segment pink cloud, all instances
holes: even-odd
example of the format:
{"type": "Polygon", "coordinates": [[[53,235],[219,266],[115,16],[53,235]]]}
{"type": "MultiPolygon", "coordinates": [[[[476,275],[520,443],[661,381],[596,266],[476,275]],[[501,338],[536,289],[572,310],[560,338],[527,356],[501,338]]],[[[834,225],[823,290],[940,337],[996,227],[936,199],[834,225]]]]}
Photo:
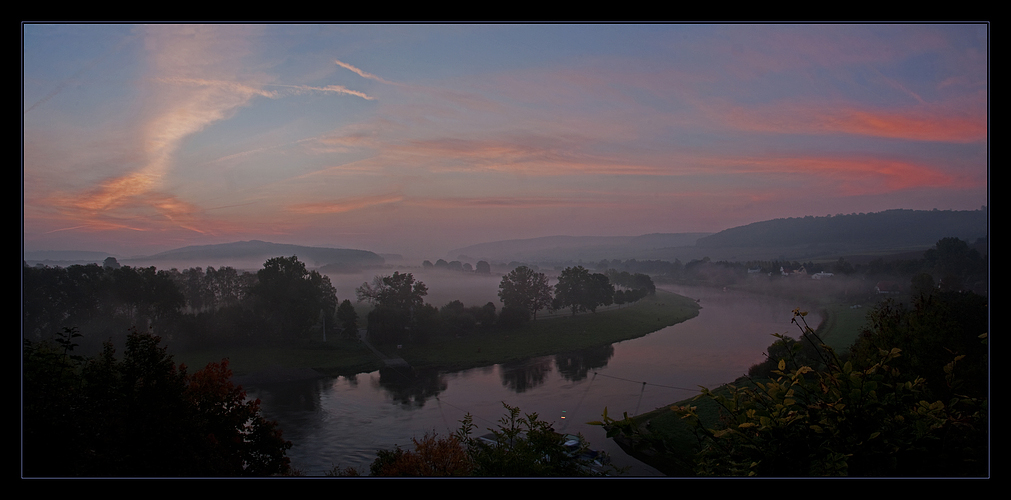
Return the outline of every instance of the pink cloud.
{"type": "Polygon", "coordinates": [[[297,204],[288,206],[286,210],[294,213],[311,215],[324,214],[335,214],[348,212],[385,204],[396,203],[404,200],[403,196],[399,194],[387,194],[383,195],[338,200],[297,204]]]}
{"type": "Polygon", "coordinates": [[[912,162],[870,157],[858,158],[839,158],[808,156],[804,157],[785,157],[749,158],[736,160],[724,159],[715,161],[728,166],[728,170],[735,170],[741,173],[769,174],[774,173],[796,176],[803,176],[812,180],[803,183],[822,190],[827,194],[850,196],[885,193],[915,188],[960,188],[975,187],[975,181],[950,175],[933,167],[912,162]]]}
{"type": "Polygon", "coordinates": [[[852,134],[896,139],[960,143],[982,142],[987,139],[986,114],[975,116],[934,106],[919,106],[909,109],[895,110],[860,108],[849,105],[836,106],[783,103],[768,106],[752,107],[736,106],[721,112],[720,120],[730,127],[746,130],[774,133],[807,134],[852,134]]]}

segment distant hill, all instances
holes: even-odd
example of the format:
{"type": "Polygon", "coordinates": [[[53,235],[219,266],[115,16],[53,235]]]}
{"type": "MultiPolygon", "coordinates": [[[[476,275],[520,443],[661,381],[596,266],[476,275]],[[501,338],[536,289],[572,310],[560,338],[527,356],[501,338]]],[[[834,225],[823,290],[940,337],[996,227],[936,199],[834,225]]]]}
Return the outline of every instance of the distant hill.
{"type": "Polygon", "coordinates": [[[811,249],[821,248],[839,251],[853,251],[895,249],[932,245],[942,238],[954,236],[972,243],[978,238],[987,236],[987,220],[988,212],[985,208],[977,211],[942,211],[890,210],[876,213],[777,219],[754,223],[725,230],[699,239],[696,246],[708,249],[737,247],[764,248],[807,247],[811,249]]]}
{"type": "Polygon", "coordinates": [[[164,252],[146,257],[130,259],[124,263],[132,264],[146,262],[167,262],[198,266],[227,265],[238,267],[260,267],[269,258],[295,255],[310,267],[319,267],[334,264],[344,267],[370,267],[384,264],[384,259],[373,252],[362,250],[327,248],[273,243],[256,240],[223,244],[190,246],[164,252]]]}
{"type": "Polygon", "coordinates": [[[95,263],[101,264],[106,258],[112,256],[118,258],[122,257],[105,252],[89,251],[71,251],[25,251],[23,255],[24,260],[28,265],[43,264],[41,265],[66,267],[72,265],[83,265],[95,263]]]}
{"type": "Polygon", "coordinates": [[[863,255],[868,259],[890,254],[908,252],[912,255],[920,255],[942,238],[953,236],[971,243],[988,234],[988,209],[972,211],[945,211],[891,210],[874,213],[828,216],[813,216],[768,220],[728,229],[715,233],[659,233],[633,237],[555,236],[527,239],[506,240],[479,244],[453,250],[446,254],[447,258],[467,261],[484,260],[503,262],[547,263],[556,262],[596,262],[603,259],[678,260],[684,262],[709,256],[713,260],[739,261],[776,259],[803,260],[835,259],[841,256],[863,255]]]}
{"type": "Polygon", "coordinates": [[[552,236],[536,238],[505,240],[474,245],[453,250],[446,254],[449,259],[457,259],[462,256],[470,260],[492,260],[505,262],[514,261],[529,262],[542,261],[578,260],[593,261],[603,259],[622,259],[635,258],[642,253],[661,248],[694,246],[697,240],[712,233],[654,233],[640,236],[620,236],[616,237],[596,236],[552,236]]]}

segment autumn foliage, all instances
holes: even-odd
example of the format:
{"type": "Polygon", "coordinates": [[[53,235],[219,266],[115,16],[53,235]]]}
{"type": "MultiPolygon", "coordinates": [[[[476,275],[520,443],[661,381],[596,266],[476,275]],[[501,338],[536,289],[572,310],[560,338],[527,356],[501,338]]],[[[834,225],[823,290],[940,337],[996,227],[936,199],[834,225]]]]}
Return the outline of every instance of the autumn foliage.
{"type": "Polygon", "coordinates": [[[455,436],[451,435],[440,439],[434,434],[427,434],[421,439],[413,438],[415,450],[404,450],[398,447],[393,450],[380,451],[371,469],[371,475],[376,476],[423,477],[439,477],[470,476],[474,469],[474,465],[461,441],[455,436]]]}
{"type": "Polygon", "coordinates": [[[491,432],[478,438],[472,435],[475,428],[472,416],[467,413],[456,433],[442,438],[427,433],[423,439],[413,439],[415,450],[404,450],[398,446],[392,450],[379,450],[370,470],[371,476],[432,477],[457,476],[508,477],[593,476],[603,475],[605,471],[622,472],[618,469],[603,466],[610,461],[605,454],[590,451],[585,441],[579,438],[577,444],[570,443],[573,437],[557,433],[549,422],[540,419],[536,413],[521,415],[520,409],[503,403],[508,414],[500,419],[497,429],[486,429],[491,432]]]}

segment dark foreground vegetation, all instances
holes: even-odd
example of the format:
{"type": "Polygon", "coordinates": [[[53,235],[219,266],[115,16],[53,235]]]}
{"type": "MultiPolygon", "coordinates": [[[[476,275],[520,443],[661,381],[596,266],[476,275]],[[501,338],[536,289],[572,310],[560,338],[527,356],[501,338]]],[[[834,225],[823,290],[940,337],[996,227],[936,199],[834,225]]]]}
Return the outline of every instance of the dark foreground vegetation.
{"type": "MultiPolygon", "coordinates": [[[[379,450],[375,461],[370,465],[370,476],[411,477],[467,477],[565,477],[600,476],[621,471],[608,465],[609,461],[606,455],[591,451],[581,436],[563,435],[555,432],[550,423],[540,419],[536,413],[521,415],[520,409],[503,404],[508,414],[500,419],[498,429],[489,429],[489,434],[475,435],[476,428],[470,415],[466,415],[456,433],[442,437],[432,434],[413,440],[414,448],[406,450],[398,446],[392,450],[379,450]]],[[[328,476],[360,476],[363,471],[335,466],[328,476]]]]}
{"type": "Polygon", "coordinates": [[[988,365],[988,299],[970,292],[928,291],[917,296],[910,308],[887,300],[870,315],[870,321],[849,353],[839,354],[824,344],[806,322],[806,312],[795,311],[795,322],[800,330],[800,341],[782,335],[769,347],[767,363],[753,367],[749,376],[712,392],[706,388],[698,397],[640,417],[616,419],[606,414],[600,423],[630,451],[672,476],[989,476],[988,365]]]}
{"type": "MultiPolygon", "coordinates": [[[[122,266],[110,257],[103,266],[23,267],[22,322],[23,344],[23,474],[29,476],[259,476],[291,473],[285,453],[290,446],[274,423],[262,419],[258,401],[246,401],[243,390],[233,384],[227,358],[192,374],[173,360],[161,338],[167,338],[176,351],[200,358],[218,350],[272,353],[272,361],[299,366],[339,362],[344,368],[375,369],[375,357],[359,343],[359,313],[349,299],[339,303],[329,279],[292,256],[269,259],[255,275],[226,268],[168,270],[122,266]],[[115,345],[126,345],[118,356],[115,345]]],[[[358,289],[358,299],[374,305],[367,317],[369,339],[381,348],[404,344],[416,359],[426,359],[424,347],[437,343],[443,355],[427,361],[454,363],[472,356],[474,341],[486,345],[492,357],[508,359],[614,342],[613,331],[639,336],[698,314],[696,305],[688,300],[674,315],[650,310],[648,324],[625,326],[627,313],[598,323],[596,329],[579,313],[617,304],[629,304],[656,293],[648,276],[629,277],[616,291],[606,275],[573,268],[550,293],[545,276],[522,267],[502,279],[503,314],[497,314],[495,304],[467,307],[457,300],[439,309],[424,302],[428,287],[409,273],[378,277],[358,289]],[[569,308],[572,319],[532,322],[539,309],[569,308]],[[510,335],[547,337],[528,344],[517,343],[510,335]],[[600,337],[599,324],[608,328],[612,335],[600,337]]],[[[471,474],[508,473],[529,475],[576,474],[584,449],[555,449],[566,441],[533,415],[521,417],[513,410],[499,446],[461,434],[454,438],[471,459],[471,474]],[[520,459],[509,455],[547,457],[548,462],[529,469],[517,469],[520,459]],[[493,464],[492,455],[514,465],[493,464]]],[[[642,307],[658,307],[654,299],[642,307]]],[[[447,444],[432,437],[425,442],[447,444]]]]}
{"type": "MultiPolygon", "coordinates": [[[[161,271],[117,265],[23,268],[23,474],[32,476],[265,475],[290,473],[284,451],[291,446],[232,382],[227,359],[192,374],[174,361],[156,333],[178,350],[209,353],[224,347],[274,353],[272,361],[312,368],[338,363],[335,370],[375,369],[375,359],[359,342],[360,327],[366,324],[369,339],[381,349],[396,349],[415,367],[470,367],[603,345],[646,334],[695,316],[699,306],[689,299],[657,291],[645,269],[671,269],[673,281],[695,284],[753,283],[756,278],[786,285],[787,275],[807,275],[821,264],[756,266],[693,260],[689,265],[602,261],[599,274],[579,266],[564,268],[553,288],[541,272],[519,265],[502,278],[499,295],[504,307],[467,305],[456,299],[439,309],[423,301],[429,289],[409,273],[380,276],[358,288],[356,299],[374,306],[363,316],[349,299],[339,302],[328,278],[293,257],[269,259],[255,275],[228,268],[161,271]],[[568,311],[552,319],[536,319],[540,310],[568,311]],[[118,357],[114,345],[126,345],[118,357]]],[[[753,367],[749,377],[658,414],[636,419],[605,417],[600,423],[637,455],[674,475],[829,475],[976,476],[988,474],[988,300],[971,291],[989,285],[985,257],[957,238],[944,238],[922,258],[853,268],[842,258],[828,269],[837,273],[903,276],[913,299],[908,306],[889,300],[875,309],[866,328],[850,350],[832,350],[807,325],[804,313],[796,313],[801,340],[781,336],[769,349],[769,361],[753,367]]],[[[492,441],[473,439],[465,430],[448,437],[427,436],[415,443],[415,451],[380,452],[373,474],[451,474],[572,475],[587,464],[556,457],[560,438],[533,414],[522,417],[513,407],[492,441]],[[508,462],[512,455],[528,453],[533,470],[486,462],[491,455],[508,462]],[[434,469],[430,453],[458,457],[458,468],[434,469]]]]}
{"type": "Polygon", "coordinates": [[[176,365],[156,336],[134,332],[128,336],[124,354],[118,359],[111,343],[97,356],[87,357],[74,354],[76,330],[67,330],[54,341],[33,342],[26,340],[23,348],[22,443],[22,475],[33,477],[98,476],[263,476],[285,474],[290,470],[286,452],[291,446],[276,425],[260,416],[259,401],[247,401],[243,390],[232,384],[227,361],[210,364],[190,375],[184,365],[176,365]]]}

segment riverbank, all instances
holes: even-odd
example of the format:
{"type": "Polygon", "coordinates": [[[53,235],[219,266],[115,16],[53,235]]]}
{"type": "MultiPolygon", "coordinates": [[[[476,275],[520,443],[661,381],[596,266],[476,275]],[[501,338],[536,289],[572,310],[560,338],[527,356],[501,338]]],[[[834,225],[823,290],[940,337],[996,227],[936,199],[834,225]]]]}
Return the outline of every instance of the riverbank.
{"type": "Polygon", "coordinates": [[[694,299],[663,291],[657,291],[656,295],[648,296],[633,304],[596,312],[539,319],[522,328],[510,330],[496,330],[476,333],[462,338],[445,339],[418,346],[406,346],[397,353],[415,367],[434,367],[451,370],[493,365],[522,359],[602,346],[640,337],[698,316],[700,307],[694,299]]]}
{"type": "MultiPolygon", "coordinates": [[[[711,399],[692,396],[633,417],[640,429],[648,429],[650,443],[637,443],[623,437],[614,437],[615,441],[626,453],[669,476],[683,477],[694,475],[690,461],[679,459],[694,454],[697,438],[691,424],[672,411],[670,407],[683,406],[695,406],[700,419],[708,427],[716,426],[719,419],[719,409],[717,403],[711,399]],[[655,453],[654,449],[664,449],[665,453],[655,453]]],[[[876,304],[854,304],[830,300],[821,300],[818,311],[812,311],[806,318],[820,318],[818,325],[814,326],[819,337],[833,349],[840,353],[847,351],[855,341],[866,321],[866,315],[876,304]]],[[[711,391],[716,394],[730,395],[729,385],[740,387],[754,383],[746,377],[741,377],[736,380],[720,385],[711,391]]],[[[800,331],[789,332],[795,338],[799,337],[800,331]]]]}
{"type": "MultiPolygon", "coordinates": [[[[416,368],[438,368],[448,370],[458,370],[601,346],[640,337],[697,316],[700,306],[692,299],[662,290],[633,304],[608,308],[597,312],[541,318],[522,328],[507,330],[497,328],[459,338],[436,338],[424,346],[404,346],[394,353],[416,368]]],[[[298,345],[268,345],[233,347],[174,353],[175,360],[196,369],[227,357],[236,379],[249,383],[287,380],[292,377],[304,378],[315,372],[319,376],[343,376],[377,370],[383,363],[360,342],[342,339],[326,342],[309,342],[298,345]]]]}
{"type": "Polygon", "coordinates": [[[253,384],[288,381],[329,376],[347,376],[375,370],[382,366],[382,362],[359,341],[344,339],[332,339],[327,342],[307,342],[295,345],[285,344],[265,344],[241,346],[226,346],[214,348],[176,352],[170,348],[170,352],[177,363],[185,363],[191,372],[202,368],[211,362],[218,362],[227,358],[235,381],[241,384],[253,384]]]}

